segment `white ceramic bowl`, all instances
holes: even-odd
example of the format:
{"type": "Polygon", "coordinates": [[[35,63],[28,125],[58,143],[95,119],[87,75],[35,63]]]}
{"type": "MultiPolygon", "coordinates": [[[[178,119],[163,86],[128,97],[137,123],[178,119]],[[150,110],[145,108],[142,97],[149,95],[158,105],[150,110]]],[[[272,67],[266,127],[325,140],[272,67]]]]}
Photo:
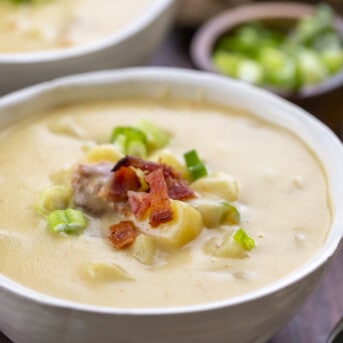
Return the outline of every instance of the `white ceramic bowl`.
{"type": "Polygon", "coordinates": [[[254,113],[259,117],[287,128],[302,138],[317,155],[324,167],[328,180],[328,184],[333,213],[332,227],[325,244],[306,265],[274,283],[245,295],[214,302],[176,308],[123,309],[83,305],[47,296],[26,288],[0,275],[0,329],[17,343],[91,342],[142,343],[209,343],[232,343],[264,342],[274,334],[297,310],[303,303],[325,271],[343,236],[343,146],[333,133],[316,119],[295,106],[271,94],[248,85],[222,77],[199,72],[152,68],[131,69],[69,77],[28,88],[0,99],[0,130],[31,113],[63,103],[73,103],[85,100],[140,95],[156,98],[167,94],[171,97],[191,99],[203,98],[211,102],[242,108],[254,113]]]}
{"type": "Polygon", "coordinates": [[[176,9],[176,0],[154,0],[141,16],[114,34],[100,40],[88,44],[60,50],[23,53],[0,53],[0,95],[26,86],[66,75],[105,69],[125,67],[142,64],[147,60],[164,37],[173,20],[176,9]]]}

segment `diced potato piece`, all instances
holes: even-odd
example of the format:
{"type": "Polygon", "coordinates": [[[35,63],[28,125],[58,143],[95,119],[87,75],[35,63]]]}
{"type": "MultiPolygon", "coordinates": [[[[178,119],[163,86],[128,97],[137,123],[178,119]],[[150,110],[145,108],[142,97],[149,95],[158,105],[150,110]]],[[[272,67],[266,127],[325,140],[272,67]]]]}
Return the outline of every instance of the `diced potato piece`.
{"type": "Polygon", "coordinates": [[[171,200],[171,205],[173,213],[173,218],[171,221],[161,225],[156,228],[150,230],[149,234],[153,235],[161,246],[167,248],[180,248],[197,237],[201,233],[203,226],[202,219],[200,213],[189,204],[176,200],[171,200]]]}
{"type": "Polygon", "coordinates": [[[133,244],[132,245],[132,255],[141,262],[148,265],[153,263],[154,258],[156,251],[156,243],[154,238],[148,235],[144,234],[139,234],[136,238],[133,244]]]}
{"type": "Polygon", "coordinates": [[[201,178],[197,180],[191,184],[192,189],[200,193],[207,193],[215,195],[225,200],[230,201],[235,201],[238,199],[239,191],[239,186],[238,181],[226,174],[221,172],[217,172],[210,175],[206,177],[201,178]]]}
{"type": "Polygon", "coordinates": [[[72,118],[68,117],[65,117],[53,123],[49,128],[52,132],[59,134],[66,135],[75,138],[83,138],[85,135],[83,131],[72,118]]]}
{"type": "Polygon", "coordinates": [[[145,192],[149,189],[149,186],[145,179],[145,175],[144,171],[138,168],[130,167],[135,173],[139,180],[140,185],[141,185],[138,191],[145,192]]]}
{"type": "Polygon", "coordinates": [[[115,163],[125,156],[112,144],[103,144],[93,147],[87,152],[85,157],[87,162],[94,163],[100,162],[103,161],[109,161],[115,163]]]}
{"type": "Polygon", "coordinates": [[[216,238],[212,238],[204,244],[203,249],[204,253],[217,257],[223,257],[223,258],[227,257],[234,258],[243,258],[247,256],[247,252],[236,243],[232,238],[232,232],[225,234],[221,242],[216,238]]]}
{"type": "Polygon", "coordinates": [[[71,199],[73,192],[71,187],[67,185],[57,185],[49,188],[39,193],[36,204],[36,209],[41,215],[46,215],[55,210],[63,210],[67,208],[71,199]]]}
{"type": "Polygon", "coordinates": [[[171,151],[167,149],[163,149],[156,152],[151,158],[152,161],[159,162],[171,167],[181,174],[182,178],[186,179],[190,178],[186,167],[171,151]]]}
{"type": "Polygon", "coordinates": [[[102,262],[94,262],[87,265],[87,273],[89,277],[93,280],[102,282],[121,281],[133,280],[133,278],[121,267],[115,264],[108,263],[102,262]]]}
{"type": "Polygon", "coordinates": [[[200,213],[202,217],[204,225],[208,228],[215,228],[221,225],[225,224],[232,225],[239,224],[240,220],[240,215],[236,207],[226,202],[201,201],[194,204],[195,207],[200,213]]]}
{"type": "Polygon", "coordinates": [[[74,166],[67,166],[65,167],[50,174],[49,173],[49,178],[51,181],[52,182],[57,185],[59,184],[63,184],[70,183],[71,179],[72,179],[72,175],[74,171],[74,166]]]}
{"type": "Polygon", "coordinates": [[[224,238],[222,243],[218,249],[216,253],[216,256],[221,257],[242,258],[246,257],[247,256],[247,252],[229,236],[224,237],[224,238]]]}

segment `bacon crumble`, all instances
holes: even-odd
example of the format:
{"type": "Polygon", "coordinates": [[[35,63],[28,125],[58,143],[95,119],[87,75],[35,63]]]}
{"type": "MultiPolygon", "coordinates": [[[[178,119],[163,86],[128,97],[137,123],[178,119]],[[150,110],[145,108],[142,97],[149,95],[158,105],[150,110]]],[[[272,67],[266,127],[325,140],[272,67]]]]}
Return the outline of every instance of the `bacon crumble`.
{"type": "Polygon", "coordinates": [[[130,208],[132,212],[136,218],[141,220],[144,219],[145,215],[150,207],[151,205],[150,197],[150,193],[129,191],[128,194],[128,200],[130,208]]]}
{"type": "Polygon", "coordinates": [[[131,221],[121,221],[120,223],[114,224],[109,227],[110,233],[110,239],[113,245],[116,249],[123,249],[127,247],[133,243],[135,239],[137,234],[136,232],[136,228],[133,222],[131,221]]]}
{"type": "Polygon", "coordinates": [[[136,157],[130,156],[126,156],[118,161],[112,170],[115,173],[123,167],[127,167],[131,166],[135,168],[140,169],[148,174],[159,169],[162,169],[164,177],[166,181],[168,191],[168,195],[170,199],[177,200],[184,200],[189,199],[195,197],[195,193],[185,182],[181,177],[181,175],[171,167],[164,164],[150,161],[146,161],[142,159],[136,157]]]}
{"type": "Polygon", "coordinates": [[[138,177],[134,171],[130,168],[125,166],[121,166],[120,168],[115,171],[112,175],[110,179],[104,186],[99,193],[99,197],[110,200],[114,202],[125,201],[128,199],[128,194],[127,196],[128,191],[136,191],[141,187],[140,182],[138,177]]]}
{"type": "Polygon", "coordinates": [[[150,200],[151,204],[150,209],[149,223],[152,227],[156,227],[161,224],[172,220],[173,216],[170,204],[170,200],[168,194],[167,185],[164,177],[162,168],[152,172],[145,177],[146,181],[149,183],[150,189],[150,200]]]}

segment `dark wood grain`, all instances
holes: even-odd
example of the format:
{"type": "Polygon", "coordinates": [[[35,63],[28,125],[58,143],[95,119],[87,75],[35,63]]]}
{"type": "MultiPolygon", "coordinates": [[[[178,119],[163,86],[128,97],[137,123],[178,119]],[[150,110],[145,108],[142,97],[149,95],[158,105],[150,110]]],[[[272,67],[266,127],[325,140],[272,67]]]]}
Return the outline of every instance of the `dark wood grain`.
{"type": "MultiPolygon", "coordinates": [[[[318,287],[308,299],[306,303],[295,316],[269,343],[325,343],[330,332],[336,323],[343,315],[343,248],[336,255],[329,267],[327,273],[320,283],[318,287]]],[[[190,40],[194,32],[192,28],[176,27],[172,31],[159,50],[151,60],[149,65],[186,68],[193,68],[188,52],[190,40]]],[[[343,139],[343,91],[342,89],[323,98],[318,98],[305,101],[299,105],[302,106],[326,123],[343,139]]],[[[0,332],[0,343],[11,343],[11,341],[0,332]]]]}

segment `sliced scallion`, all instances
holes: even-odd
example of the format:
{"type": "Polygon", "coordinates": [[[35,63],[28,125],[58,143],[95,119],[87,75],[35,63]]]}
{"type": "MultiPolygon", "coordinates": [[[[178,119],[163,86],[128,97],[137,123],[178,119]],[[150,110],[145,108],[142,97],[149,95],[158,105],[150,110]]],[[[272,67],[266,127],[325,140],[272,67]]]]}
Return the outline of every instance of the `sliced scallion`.
{"type": "Polygon", "coordinates": [[[124,154],[131,155],[136,157],[145,158],[147,154],[147,138],[144,132],[138,129],[131,127],[120,126],[113,129],[112,135],[110,141],[112,143],[117,145],[121,149],[124,154]]]}
{"type": "Polygon", "coordinates": [[[235,233],[233,236],[234,241],[240,245],[244,250],[248,251],[255,247],[255,243],[254,240],[250,237],[248,235],[243,228],[239,228],[235,233]]]}
{"type": "Polygon", "coordinates": [[[192,181],[194,181],[200,178],[208,175],[207,169],[206,168],[199,158],[197,153],[196,150],[187,151],[184,155],[185,162],[192,181]]]}
{"type": "Polygon", "coordinates": [[[225,223],[232,225],[236,225],[240,223],[241,219],[241,216],[237,208],[233,205],[227,202],[221,202],[220,204],[223,208],[223,218],[222,222],[225,223]]]}
{"type": "Polygon", "coordinates": [[[151,149],[157,149],[161,148],[165,146],[169,143],[169,137],[167,133],[153,123],[147,120],[143,119],[142,119],[138,121],[137,126],[146,136],[148,141],[148,144],[151,149]]]}
{"type": "Polygon", "coordinates": [[[87,222],[82,212],[70,208],[66,210],[56,210],[50,213],[47,219],[48,223],[48,227],[51,232],[57,233],[61,233],[74,234],[86,228],[87,222]]]}

